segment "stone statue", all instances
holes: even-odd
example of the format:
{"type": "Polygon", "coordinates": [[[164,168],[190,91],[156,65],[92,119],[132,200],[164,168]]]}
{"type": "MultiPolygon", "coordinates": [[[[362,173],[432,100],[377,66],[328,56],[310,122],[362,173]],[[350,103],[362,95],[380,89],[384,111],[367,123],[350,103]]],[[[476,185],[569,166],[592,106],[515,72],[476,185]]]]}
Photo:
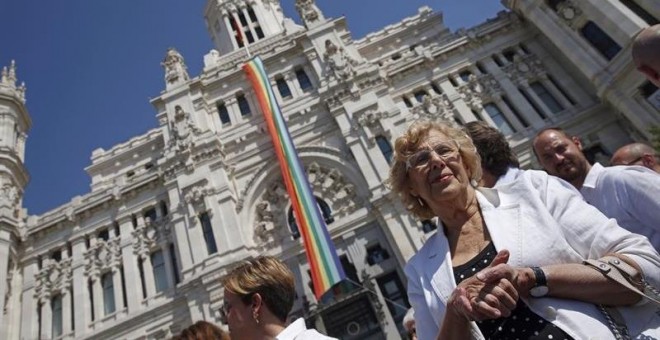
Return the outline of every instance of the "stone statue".
{"type": "Polygon", "coordinates": [[[192,120],[189,113],[185,112],[180,106],[175,106],[175,112],[173,121],[170,121],[170,129],[171,133],[170,144],[180,150],[188,148],[192,143],[192,136],[199,133],[199,129],[195,125],[192,120]]]}
{"type": "Polygon", "coordinates": [[[167,52],[166,56],[164,60],[161,64],[165,69],[165,79],[167,84],[171,84],[175,83],[179,81],[187,81],[189,78],[184,60],[180,53],[174,48],[169,48],[167,52]]]}
{"type": "Polygon", "coordinates": [[[296,0],[295,5],[296,9],[298,12],[306,27],[307,26],[322,21],[324,17],[319,9],[316,5],[314,0],[296,0]]]}
{"type": "Polygon", "coordinates": [[[344,49],[337,46],[330,40],[325,40],[325,47],[324,60],[326,64],[326,72],[329,77],[334,77],[338,80],[346,80],[353,76],[355,72],[352,67],[357,63],[346,55],[344,49]]]}

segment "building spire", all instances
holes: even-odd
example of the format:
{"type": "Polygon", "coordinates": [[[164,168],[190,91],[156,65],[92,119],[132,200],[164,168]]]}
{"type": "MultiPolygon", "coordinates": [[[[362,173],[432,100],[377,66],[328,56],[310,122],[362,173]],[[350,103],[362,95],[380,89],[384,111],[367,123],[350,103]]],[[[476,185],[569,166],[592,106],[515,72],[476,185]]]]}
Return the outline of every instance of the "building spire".
{"type": "Polygon", "coordinates": [[[0,90],[8,94],[17,97],[24,105],[25,101],[25,97],[26,87],[24,82],[17,86],[16,64],[13,59],[10,64],[9,68],[6,66],[2,68],[0,79],[0,90]]]}
{"type": "Polygon", "coordinates": [[[163,61],[161,64],[165,70],[165,74],[166,88],[170,88],[175,87],[189,80],[189,76],[187,71],[187,67],[182,56],[174,47],[169,48],[163,61]]]}

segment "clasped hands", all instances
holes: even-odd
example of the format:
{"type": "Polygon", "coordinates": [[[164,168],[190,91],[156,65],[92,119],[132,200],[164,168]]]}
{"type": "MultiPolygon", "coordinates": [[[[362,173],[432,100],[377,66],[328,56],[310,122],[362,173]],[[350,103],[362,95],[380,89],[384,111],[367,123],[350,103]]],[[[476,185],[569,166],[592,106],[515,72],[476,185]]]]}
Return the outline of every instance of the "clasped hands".
{"type": "Polygon", "coordinates": [[[496,256],[490,265],[475,275],[461,282],[454,291],[447,302],[447,312],[471,321],[479,321],[510,316],[516,305],[520,296],[527,296],[532,283],[523,275],[524,268],[515,268],[507,264],[510,253],[506,250],[502,250],[496,256]]]}

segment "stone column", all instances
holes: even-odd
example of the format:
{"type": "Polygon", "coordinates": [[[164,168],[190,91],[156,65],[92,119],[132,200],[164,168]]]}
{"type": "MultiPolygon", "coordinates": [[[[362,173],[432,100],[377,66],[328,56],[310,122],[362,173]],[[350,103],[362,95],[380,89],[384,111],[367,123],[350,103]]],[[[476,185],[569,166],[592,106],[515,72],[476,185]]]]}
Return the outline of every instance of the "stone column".
{"type": "Polygon", "coordinates": [[[41,307],[40,311],[41,315],[40,320],[41,320],[41,324],[40,339],[52,339],[52,319],[51,298],[45,298],[41,300],[41,307]]]}
{"type": "Polygon", "coordinates": [[[7,284],[8,269],[9,255],[9,251],[11,235],[9,232],[5,232],[5,230],[0,230],[0,325],[3,329],[0,335],[4,333],[5,322],[3,310],[4,310],[5,295],[8,289],[7,284]]]}
{"type": "Polygon", "coordinates": [[[66,335],[70,334],[73,330],[72,307],[72,297],[69,289],[68,288],[61,291],[62,305],[62,323],[63,321],[62,330],[62,334],[66,335]]]}
{"type": "Polygon", "coordinates": [[[115,302],[115,312],[119,312],[124,310],[124,301],[122,285],[122,279],[121,274],[120,267],[115,267],[112,269],[113,283],[115,302]]]}
{"type": "Polygon", "coordinates": [[[460,94],[450,81],[448,79],[443,81],[438,84],[443,92],[444,92],[454,108],[455,112],[459,117],[459,120],[463,122],[468,122],[472,121],[479,120],[473,113],[462,98],[460,94]]]}
{"type": "Polygon", "coordinates": [[[543,101],[530,86],[526,81],[521,84],[520,85],[523,92],[527,94],[527,95],[536,105],[542,112],[539,112],[539,115],[544,116],[548,119],[555,115],[547,106],[543,101]]]}
{"type": "Polygon", "coordinates": [[[91,304],[88,287],[88,279],[85,274],[85,260],[84,256],[86,249],[86,243],[84,237],[77,237],[72,242],[72,267],[73,277],[72,281],[73,289],[74,310],[75,328],[75,338],[79,338],[86,334],[91,321],[91,304]]]}
{"type": "Polygon", "coordinates": [[[494,104],[498,107],[506,118],[510,123],[516,132],[526,130],[522,123],[517,116],[508,106],[502,99],[499,95],[493,98],[494,104]]]}
{"type": "Polygon", "coordinates": [[[141,285],[137,259],[134,252],[133,238],[132,234],[133,230],[133,226],[131,216],[129,215],[119,219],[121,238],[120,245],[122,257],[122,263],[124,271],[124,281],[126,286],[127,310],[128,314],[132,314],[141,309],[142,293],[142,289],[141,285]]]}
{"type": "Polygon", "coordinates": [[[95,273],[92,278],[92,286],[93,302],[95,321],[95,329],[99,324],[101,319],[103,319],[105,315],[104,311],[103,288],[102,290],[101,276],[99,273],[95,273]]]}
{"type": "Polygon", "coordinates": [[[38,302],[35,298],[35,283],[36,275],[38,272],[38,265],[36,257],[25,259],[22,264],[23,270],[23,282],[21,308],[21,328],[20,333],[22,339],[37,339],[39,330],[38,319],[38,302]]]}
{"type": "Polygon", "coordinates": [[[564,110],[571,108],[573,105],[565,96],[561,90],[557,88],[557,86],[546,77],[543,77],[540,81],[541,83],[548,91],[560,104],[564,110]]]}
{"type": "Polygon", "coordinates": [[[153,271],[150,254],[146,254],[148,255],[142,256],[142,264],[147,295],[147,299],[153,297],[156,292],[153,271]]]}

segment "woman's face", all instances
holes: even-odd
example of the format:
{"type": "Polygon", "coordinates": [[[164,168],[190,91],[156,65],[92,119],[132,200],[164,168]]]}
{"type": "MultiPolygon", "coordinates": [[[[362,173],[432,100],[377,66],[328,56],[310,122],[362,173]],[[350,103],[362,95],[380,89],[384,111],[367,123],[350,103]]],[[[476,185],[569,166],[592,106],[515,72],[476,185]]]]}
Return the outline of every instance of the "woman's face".
{"type": "Polygon", "coordinates": [[[407,160],[407,167],[410,191],[413,196],[421,197],[426,203],[451,201],[465,191],[470,182],[469,177],[463,163],[456,143],[441,132],[431,128],[426,139],[407,160]]]}
{"type": "Polygon", "coordinates": [[[239,296],[229,291],[225,290],[224,299],[224,306],[223,306],[231,338],[234,339],[249,339],[254,337],[252,335],[256,329],[256,324],[253,318],[253,312],[250,304],[246,304],[242,302],[239,296]]]}

